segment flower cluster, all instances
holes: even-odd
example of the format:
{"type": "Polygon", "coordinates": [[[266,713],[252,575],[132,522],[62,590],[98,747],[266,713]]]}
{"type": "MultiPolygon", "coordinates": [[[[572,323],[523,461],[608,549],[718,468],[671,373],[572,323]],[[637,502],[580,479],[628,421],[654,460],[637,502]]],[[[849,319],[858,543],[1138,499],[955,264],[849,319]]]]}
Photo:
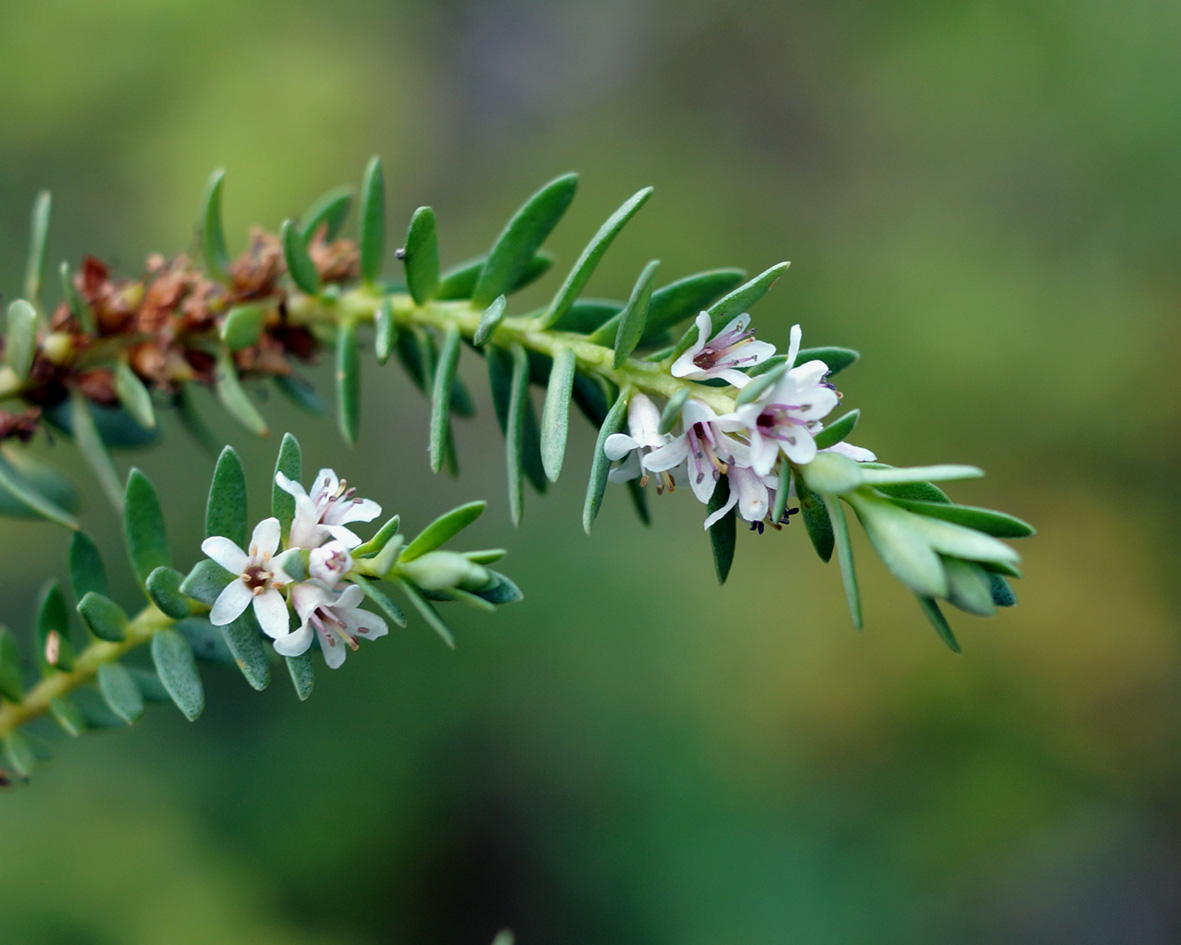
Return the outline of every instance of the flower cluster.
{"type": "Polygon", "coordinates": [[[310,492],[280,472],[276,474],[276,484],[295,499],[295,512],[283,552],[279,552],[282,536],[279,518],[270,517],[257,524],[245,552],[227,537],[210,537],[203,542],[201,550],[235,577],[218,595],[208,618],[216,626],[230,625],[251,606],[263,632],[274,641],[274,649],[283,656],[298,656],[307,651],[317,636],[328,667],[337,668],[344,662],[347,649],[358,649],[359,639],[374,639],[388,633],[384,619],[359,607],[364,593],[358,583],[349,583],[355,564],[351,553],[362,541],[347,525],[354,522],[370,522],[382,513],[377,502],[356,497],[356,491],[330,469],[321,469],[310,492]],[[292,630],[292,610],[299,624],[292,630]]]}
{"type": "MultiPolygon", "coordinates": [[[[818,358],[796,365],[801,345],[801,326],[791,328],[789,352],[772,367],[765,363],[776,356],[773,345],[757,340],[744,312],[711,338],[711,316],[703,312],[697,317],[698,340],[671,364],[674,377],[700,382],[722,380],[731,385],[736,396],[734,409],[720,415],[702,399],[688,398],[680,414],[679,433],[661,432],[661,412],[649,397],[639,392],[628,403],[628,433],[611,434],[603,445],[607,458],[620,463],[610,472],[611,481],[657,477],[658,491],[673,490],[678,478],[686,479],[697,500],[709,504],[722,477],[728,478],[729,498],[705,519],[707,529],[736,507],[739,515],[761,531],[765,524],[780,525],[770,519],[777,491],[786,480],[778,474],[784,463],[800,466],[810,463],[821,450],[815,439],[823,428],[822,420],[839,404],[841,395],[828,380],[829,366],[818,358]],[[756,379],[746,371],[758,365],[766,367],[757,396],[740,396],[756,379]]],[[[873,452],[841,441],[827,448],[861,462],[875,460],[873,452]]]]}

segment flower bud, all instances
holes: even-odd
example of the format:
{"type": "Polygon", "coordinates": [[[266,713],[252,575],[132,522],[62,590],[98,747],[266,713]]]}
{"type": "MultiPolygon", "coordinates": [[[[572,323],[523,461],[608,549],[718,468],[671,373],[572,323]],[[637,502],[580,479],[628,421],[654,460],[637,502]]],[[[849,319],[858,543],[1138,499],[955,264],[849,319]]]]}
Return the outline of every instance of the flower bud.
{"type": "Polygon", "coordinates": [[[456,588],[467,590],[480,590],[489,584],[491,576],[486,568],[471,561],[462,555],[447,551],[432,551],[420,557],[398,565],[397,571],[423,589],[441,591],[456,588]]]}

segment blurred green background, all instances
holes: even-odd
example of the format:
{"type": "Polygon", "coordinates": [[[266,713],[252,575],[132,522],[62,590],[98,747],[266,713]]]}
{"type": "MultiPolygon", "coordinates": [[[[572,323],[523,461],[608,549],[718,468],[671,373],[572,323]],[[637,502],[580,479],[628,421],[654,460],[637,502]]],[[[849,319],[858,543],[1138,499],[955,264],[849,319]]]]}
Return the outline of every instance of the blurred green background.
{"type": "MultiPolygon", "coordinates": [[[[95,254],[135,274],[146,252],[193,249],[200,189],[213,166],[227,167],[227,225],[240,247],[251,222],[274,226],[382,154],[396,232],[419,204],[435,206],[447,261],[483,251],[526,193],[563,170],[582,171],[582,191],[551,243],[567,265],[604,216],[643,184],[657,191],[595,274],[593,294],[621,296],[652,256],[668,279],[715,265],[765,266],[787,257],[794,267],[754,313],[762,337],[782,344],[797,320],[807,343],[857,346],[864,360],[841,380],[847,403],[865,411],[855,440],[897,465],[957,460],[986,466],[990,476],[953,494],[1033,521],[1018,608],[990,621],[956,620],[965,656],[953,657],[860,541],[867,632],[850,629],[835,568],[815,560],[802,529],[741,538],[733,579],[717,589],[698,507],[686,493],[660,499],[648,531],[613,490],[592,539],[580,531],[581,479],[594,439],[584,425],[573,439],[566,478],[510,529],[501,452],[477,358],[464,361],[486,419],[459,429],[460,481],[428,474],[425,406],[396,367],[368,368],[361,445],[342,448],[333,428],[269,403],[274,429],[299,432],[308,466],[332,465],[415,528],[457,501],[491,499],[469,545],[505,545],[527,600],[495,615],[454,614],[461,646],[452,654],[418,621],[318,678],[314,699],[301,707],[284,679],[256,695],[235,672],[210,667],[200,723],[158,706],[136,728],[74,741],[26,788],[0,794],[0,939],[2,943],[486,943],[505,925],[524,943],[1175,942],[1181,939],[1181,660],[1178,652],[1177,465],[1181,201],[1181,6],[1160,0],[927,2],[440,2],[49,0],[0,4],[0,286],[18,292],[30,204],[41,186],[54,190],[53,258],[95,254]]],[[[162,483],[172,538],[195,560],[210,459],[173,428],[169,449],[122,455],[162,483]]],[[[62,573],[67,540],[52,527],[2,523],[2,619],[24,631],[48,561],[62,573]]],[[[261,511],[276,442],[258,443],[215,417],[216,431],[243,452],[261,511]]],[[[92,493],[84,522],[118,561],[115,518],[92,493]]]]}

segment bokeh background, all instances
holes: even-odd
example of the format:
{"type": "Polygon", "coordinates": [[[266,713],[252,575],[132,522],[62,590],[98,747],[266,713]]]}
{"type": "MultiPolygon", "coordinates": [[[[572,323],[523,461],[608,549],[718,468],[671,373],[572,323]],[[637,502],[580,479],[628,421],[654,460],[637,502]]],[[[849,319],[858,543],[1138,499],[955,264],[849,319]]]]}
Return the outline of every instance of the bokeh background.
{"type": "MultiPolygon", "coordinates": [[[[969,0],[963,3],[474,0],[417,4],[312,0],[47,0],[0,5],[0,286],[18,292],[31,199],[41,186],[54,190],[53,258],[95,254],[134,274],[146,252],[193,249],[201,187],[213,166],[228,168],[227,225],[240,247],[249,223],[275,225],[382,154],[395,232],[421,203],[435,206],[447,261],[483,251],[524,195],[559,172],[581,170],[582,190],[551,244],[567,265],[604,216],[643,184],[657,191],[595,274],[592,293],[619,297],[652,256],[668,279],[714,265],[794,265],[755,313],[762,337],[782,343],[798,320],[808,343],[857,346],[864,360],[841,380],[847,403],[864,409],[856,440],[898,465],[954,460],[986,466],[989,478],[954,490],[961,501],[1003,508],[1035,522],[1017,609],[990,621],[956,620],[965,656],[950,655],[862,541],[857,544],[868,629],[850,629],[835,567],[815,560],[802,529],[742,537],[732,581],[716,588],[700,509],[687,494],[661,498],[648,531],[613,490],[592,539],[578,525],[590,430],[574,435],[566,478],[544,500],[531,496],[521,530],[508,525],[501,450],[477,359],[465,364],[485,417],[458,430],[462,478],[431,477],[426,460],[426,408],[396,367],[368,368],[361,445],[344,449],[331,425],[267,404],[275,428],[299,432],[308,466],[333,465],[413,526],[470,497],[492,500],[470,544],[506,546],[525,601],[494,616],[454,614],[460,645],[452,654],[420,622],[359,653],[300,706],[283,678],[258,695],[233,671],[208,669],[206,715],[193,726],[168,706],[151,709],[137,728],[77,739],[29,787],[0,794],[0,942],[24,943],[486,943],[506,925],[525,943],[1174,942],[1181,940],[1181,671],[1177,620],[1178,248],[1181,243],[1181,6],[1161,0],[969,0]]],[[[0,523],[2,620],[25,633],[40,582],[64,571],[66,540],[57,529],[0,523]]],[[[171,427],[169,448],[123,456],[162,483],[173,542],[196,555],[210,459],[171,427]]],[[[244,453],[260,515],[276,442],[255,443],[211,410],[217,432],[244,453]]],[[[91,492],[85,523],[119,560],[114,517],[91,492]]]]}

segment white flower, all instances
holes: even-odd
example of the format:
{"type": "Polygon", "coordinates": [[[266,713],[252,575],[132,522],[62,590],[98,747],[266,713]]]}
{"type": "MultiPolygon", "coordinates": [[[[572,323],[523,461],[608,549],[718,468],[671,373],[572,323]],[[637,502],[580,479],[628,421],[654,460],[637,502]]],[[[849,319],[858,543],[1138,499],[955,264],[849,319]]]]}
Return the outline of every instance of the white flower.
{"type": "Polygon", "coordinates": [[[296,510],[289,538],[289,547],[316,549],[329,537],[338,540],[348,549],[356,548],[362,540],[344,525],[349,522],[369,522],[381,514],[381,506],[372,500],[355,498],[355,489],[348,488],[346,480],[339,480],[332,469],[325,468],[318,472],[310,496],[300,484],[291,480],[281,472],[275,474],[276,484],[295,498],[296,510]]]}
{"type": "Polygon", "coordinates": [[[858,462],[872,462],[876,460],[876,454],[870,450],[842,441],[820,452],[827,452],[838,453],[858,462]]]}
{"type": "Polygon", "coordinates": [[[697,316],[698,341],[674,362],[670,372],[677,377],[699,380],[721,377],[740,389],[752,379],[737,368],[748,368],[773,356],[776,350],[771,344],[754,340],[755,330],[748,327],[750,315],[743,313],[733,320],[712,339],[707,340],[712,324],[709,314],[704,311],[697,316]]]}
{"type": "Polygon", "coordinates": [[[751,467],[731,465],[727,473],[730,491],[727,502],[720,508],[708,516],[703,527],[708,529],[737,505],[739,513],[744,520],[754,523],[762,522],[769,514],[775,490],[778,484],[778,477],[772,475],[760,476],[751,467]]]}
{"type": "Polygon", "coordinates": [[[327,586],[334,588],[352,567],[353,560],[346,546],[338,540],[333,540],[310,552],[309,557],[308,572],[312,578],[322,582],[327,586]]]}
{"type": "Polygon", "coordinates": [[[611,482],[627,481],[642,475],[647,478],[641,464],[641,455],[672,440],[671,434],[659,434],[660,414],[653,402],[643,393],[634,394],[628,404],[628,418],[629,434],[616,433],[609,436],[604,444],[604,454],[612,461],[624,460],[621,464],[610,471],[608,477],[611,482]]]}
{"type": "Polygon", "coordinates": [[[254,529],[247,554],[228,538],[218,536],[207,538],[201,545],[202,551],[221,566],[237,576],[218,596],[209,615],[210,622],[218,626],[229,625],[251,605],[262,629],[268,636],[277,637],[288,633],[289,623],[287,603],[279,589],[289,583],[291,579],[282,568],[280,559],[274,557],[280,538],[280,525],[277,518],[271,517],[260,522],[254,529]]]}
{"type": "Polygon", "coordinates": [[[682,413],[683,434],[654,450],[642,460],[643,468],[654,473],[671,472],[682,464],[686,465],[689,485],[700,502],[708,503],[714,490],[718,476],[726,473],[730,464],[749,465],[749,451],[745,445],[726,435],[719,427],[719,418],[707,404],[692,398],[686,404],[682,413]]]}
{"type": "Polygon", "coordinates": [[[350,584],[338,595],[317,583],[305,582],[294,586],[291,591],[292,602],[301,621],[298,630],[277,637],[274,642],[275,651],[284,656],[298,656],[307,651],[311,644],[314,630],[319,637],[322,651],[327,665],[334,670],[344,662],[347,648],[357,650],[360,639],[374,639],[387,634],[388,628],[384,620],[371,612],[358,608],[364,593],[358,585],[350,584]]]}

